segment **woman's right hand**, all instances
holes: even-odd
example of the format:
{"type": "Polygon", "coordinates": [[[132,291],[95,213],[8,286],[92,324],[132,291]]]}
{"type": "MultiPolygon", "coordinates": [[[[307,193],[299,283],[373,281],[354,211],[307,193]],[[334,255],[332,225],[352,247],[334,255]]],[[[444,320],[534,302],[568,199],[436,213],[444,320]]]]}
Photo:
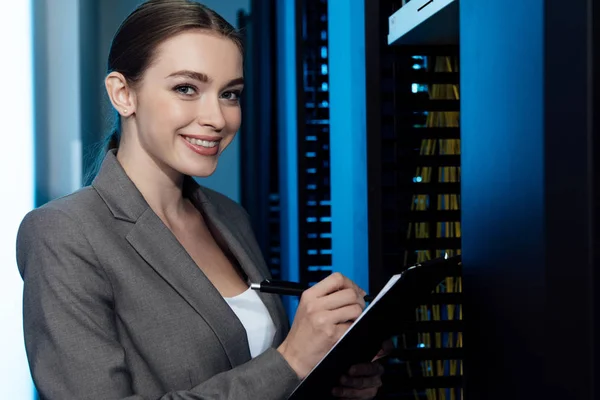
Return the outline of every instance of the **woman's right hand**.
{"type": "Polygon", "coordinates": [[[350,280],[339,273],[334,273],[304,292],[301,297],[290,332],[278,349],[288,363],[296,372],[300,379],[304,378],[345,332],[356,318],[361,314],[365,306],[364,297],[366,293],[350,280]]]}

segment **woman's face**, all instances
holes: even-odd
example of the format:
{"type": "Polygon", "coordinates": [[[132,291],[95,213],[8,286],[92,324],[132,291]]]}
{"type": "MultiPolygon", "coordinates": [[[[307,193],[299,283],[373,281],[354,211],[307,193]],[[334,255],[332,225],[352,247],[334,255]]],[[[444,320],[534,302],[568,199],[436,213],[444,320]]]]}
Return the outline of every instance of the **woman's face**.
{"type": "Polygon", "coordinates": [[[241,112],[239,98],[243,85],[243,62],[241,52],[234,42],[222,36],[196,30],[185,32],[168,39],[157,48],[153,62],[145,72],[140,83],[135,88],[136,103],[135,118],[136,129],[141,150],[145,151],[160,168],[167,168],[182,174],[202,177],[211,175],[216,169],[218,157],[232,141],[241,124],[241,112]]]}

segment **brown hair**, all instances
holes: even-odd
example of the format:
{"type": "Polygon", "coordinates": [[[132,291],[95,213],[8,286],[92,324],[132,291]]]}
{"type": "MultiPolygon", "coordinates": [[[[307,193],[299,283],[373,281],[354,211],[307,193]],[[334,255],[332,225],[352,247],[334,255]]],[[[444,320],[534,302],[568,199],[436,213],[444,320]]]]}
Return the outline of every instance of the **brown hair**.
{"type": "MultiPolygon", "coordinates": [[[[122,23],[114,36],[108,56],[107,73],[116,72],[122,73],[128,83],[133,86],[141,80],[146,70],[152,62],[157,48],[164,41],[182,32],[193,29],[200,29],[226,37],[232,40],[243,53],[243,42],[241,36],[232,25],[213,10],[197,2],[188,0],[148,0],[136,8],[122,23]]],[[[120,115],[116,113],[113,128],[105,141],[102,151],[90,178],[96,173],[103,158],[107,151],[118,148],[121,135],[121,126],[120,115]]]]}

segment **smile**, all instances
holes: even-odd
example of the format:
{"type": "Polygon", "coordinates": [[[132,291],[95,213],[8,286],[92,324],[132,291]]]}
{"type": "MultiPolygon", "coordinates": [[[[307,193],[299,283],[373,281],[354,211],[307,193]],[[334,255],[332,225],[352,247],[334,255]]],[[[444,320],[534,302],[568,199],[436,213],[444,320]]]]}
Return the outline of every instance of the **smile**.
{"type": "Polygon", "coordinates": [[[194,145],[210,148],[216,147],[219,143],[219,141],[212,141],[197,139],[184,136],[184,139],[190,143],[194,145]]]}

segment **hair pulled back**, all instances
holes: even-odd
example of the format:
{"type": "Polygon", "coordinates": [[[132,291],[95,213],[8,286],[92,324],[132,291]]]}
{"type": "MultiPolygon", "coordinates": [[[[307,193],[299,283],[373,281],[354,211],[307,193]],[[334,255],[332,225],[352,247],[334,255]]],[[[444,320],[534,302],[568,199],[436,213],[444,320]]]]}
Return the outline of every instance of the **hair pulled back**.
{"type": "MultiPolygon", "coordinates": [[[[136,8],[122,23],[115,34],[110,48],[107,65],[107,73],[118,72],[124,76],[128,84],[133,87],[142,79],[145,72],[153,61],[158,46],[168,39],[180,33],[194,29],[199,29],[231,39],[243,53],[243,41],[241,36],[233,26],[213,10],[197,2],[188,0],[148,0],[136,8]]],[[[113,128],[105,140],[103,147],[90,178],[95,175],[106,153],[112,149],[118,149],[121,137],[121,126],[120,115],[116,113],[113,128]]]]}

